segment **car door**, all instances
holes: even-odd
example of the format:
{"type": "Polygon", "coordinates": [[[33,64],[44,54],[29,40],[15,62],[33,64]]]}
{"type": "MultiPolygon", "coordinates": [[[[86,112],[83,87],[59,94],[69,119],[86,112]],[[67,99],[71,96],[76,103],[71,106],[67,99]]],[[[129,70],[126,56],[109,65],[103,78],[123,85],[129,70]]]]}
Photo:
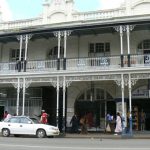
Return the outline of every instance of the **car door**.
{"type": "Polygon", "coordinates": [[[33,125],[32,121],[28,118],[26,117],[20,117],[19,128],[19,132],[20,134],[33,135],[34,134],[33,125]]]}
{"type": "Polygon", "coordinates": [[[11,118],[6,122],[5,123],[6,128],[8,128],[9,129],[11,134],[19,134],[19,129],[18,131],[19,123],[19,118],[17,117],[13,117],[11,118]]]}

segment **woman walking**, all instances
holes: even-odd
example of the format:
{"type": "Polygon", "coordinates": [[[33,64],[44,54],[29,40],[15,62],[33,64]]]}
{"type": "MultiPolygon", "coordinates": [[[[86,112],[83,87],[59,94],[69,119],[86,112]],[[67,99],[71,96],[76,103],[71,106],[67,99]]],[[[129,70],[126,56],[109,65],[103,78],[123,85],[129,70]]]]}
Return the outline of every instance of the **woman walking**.
{"type": "Polygon", "coordinates": [[[120,120],[122,120],[119,112],[117,112],[116,125],[115,131],[115,135],[117,135],[122,132],[122,121],[120,120]]]}

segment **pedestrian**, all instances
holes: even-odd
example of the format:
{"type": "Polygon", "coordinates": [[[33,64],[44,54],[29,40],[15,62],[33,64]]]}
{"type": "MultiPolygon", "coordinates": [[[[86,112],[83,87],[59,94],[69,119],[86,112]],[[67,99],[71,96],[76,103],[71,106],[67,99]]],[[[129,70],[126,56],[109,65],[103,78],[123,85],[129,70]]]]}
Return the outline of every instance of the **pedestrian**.
{"type": "Polygon", "coordinates": [[[78,133],[78,128],[79,124],[77,115],[75,113],[72,117],[71,122],[70,120],[70,124],[72,124],[71,131],[73,133],[78,133]]]}
{"type": "Polygon", "coordinates": [[[42,110],[42,112],[40,122],[44,124],[47,124],[48,122],[48,114],[44,111],[46,110],[42,110]]]}
{"type": "Polygon", "coordinates": [[[142,108],[140,119],[141,123],[141,131],[144,131],[145,129],[145,125],[146,115],[144,111],[143,110],[142,108]]]}
{"type": "Polygon", "coordinates": [[[91,128],[92,127],[94,123],[93,122],[93,116],[92,112],[88,112],[86,116],[87,116],[88,127],[91,128]]]}
{"type": "Polygon", "coordinates": [[[88,122],[86,115],[85,115],[81,117],[80,120],[81,130],[81,134],[87,134],[88,133],[87,130],[87,120],[88,122]]]}
{"type": "Polygon", "coordinates": [[[11,114],[9,114],[7,110],[6,112],[5,110],[3,119],[7,119],[11,118],[11,114]]]}
{"type": "Polygon", "coordinates": [[[106,118],[106,127],[105,131],[107,132],[111,132],[110,124],[112,119],[110,113],[107,113],[106,118]]]}
{"type": "Polygon", "coordinates": [[[8,114],[7,110],[6,112],[5,110],[3,117],[3,119],[7,119],[6,118],[8,114]]]}
{"type": "Polygon", "coordinates": [[[122,120],[119,112],[117,112],[116,121],[115,135],[117,135],[122,132],[122,120]]]}

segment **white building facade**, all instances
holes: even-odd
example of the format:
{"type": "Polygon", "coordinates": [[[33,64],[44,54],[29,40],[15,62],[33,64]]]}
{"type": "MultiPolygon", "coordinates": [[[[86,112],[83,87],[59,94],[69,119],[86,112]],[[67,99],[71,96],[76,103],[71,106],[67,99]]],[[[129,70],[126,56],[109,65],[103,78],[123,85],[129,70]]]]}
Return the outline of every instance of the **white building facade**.
{"type": "Polygon", "coordinates": [[[140,112],[143,111],[146,113],[146,130],[150,130],[149,122],[150,120],[150,101],[149,97],[150,83],[150,35],[149,31],[150,27],[150,0],[127,0],[118,8],[106,10],[102,10],[87,12],[78,12],[74,10],[74,0],[45,0],[43,3],[43,12],[39,17],[31,19],[6,22],[0,21],[0,98],[1,118],[4,110],[8,110],[11,114],[24,115],[35,117],[39,115],[43,108],[50,114],[49,124],[58,125],[62,132],[70,126],[70,119],[75,112],[80,117],[85,114],[92,113],[92,120],[89,125],[89,129],[97,131],[105,129],[106,121],[106,115],[109,111],[114,117],[118,110],[125,119],[123,129],[129,125],[127,115],[132,122],[130,125],[135,130],[140,130],[140,112]]]}

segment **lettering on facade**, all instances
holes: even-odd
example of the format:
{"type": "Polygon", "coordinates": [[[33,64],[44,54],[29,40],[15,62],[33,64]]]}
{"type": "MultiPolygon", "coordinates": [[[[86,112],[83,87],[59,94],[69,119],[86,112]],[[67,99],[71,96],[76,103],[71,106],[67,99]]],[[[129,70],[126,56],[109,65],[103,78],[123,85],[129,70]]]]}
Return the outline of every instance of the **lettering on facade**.
{"type": "Polygon", "coordinates": [[[145,57],[144,55],[144,64],[146,65],[150,65],[150,55],[146,55],[145,57]]]}
{"type": "Polygon", "coordinates": [[[132,97],[135,98],[148,98],[149,96],[149,92],[146,86],[143,86],[139,88],[132,92],[132,97]]]}

